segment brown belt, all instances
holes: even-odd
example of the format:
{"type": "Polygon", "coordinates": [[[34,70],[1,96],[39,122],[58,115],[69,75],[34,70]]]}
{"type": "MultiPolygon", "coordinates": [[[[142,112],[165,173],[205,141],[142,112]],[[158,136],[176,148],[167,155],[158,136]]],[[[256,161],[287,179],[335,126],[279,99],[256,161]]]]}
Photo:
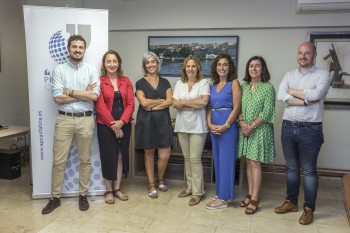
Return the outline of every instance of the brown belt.
{"type": "Polygon", "coordinates": [[[88,117],[92,116],[92,111],[80,112],[76,113],[72,113],[61,111],[59,109],[58,113],[62,115],[73,117],[88,117]]]}

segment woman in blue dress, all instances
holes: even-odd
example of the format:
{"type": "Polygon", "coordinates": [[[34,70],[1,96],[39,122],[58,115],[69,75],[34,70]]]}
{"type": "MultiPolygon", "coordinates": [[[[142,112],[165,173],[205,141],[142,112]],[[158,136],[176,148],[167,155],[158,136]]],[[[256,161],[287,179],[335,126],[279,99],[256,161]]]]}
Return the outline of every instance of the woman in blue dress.
{"type": "Polygon", "coordinates": [[[238,137],[238,130],[236,120],[238,114],[240,110],[241,97],[242,95],[239,83],[237,79],[236,68],[232,59],[228,54],[219,54],[214,60],[211,66],[211,76],[212,82],[210,94],[210,98],[207,113],[208,127],[209,127],[212,143],[212,149],[213,155],[216,186],[216,194],[206,206],[207,209],[217,209],[226,208],[228,205],[227,200],[234,200],[234,186],[235,174],[236,152],[238,137]]]}

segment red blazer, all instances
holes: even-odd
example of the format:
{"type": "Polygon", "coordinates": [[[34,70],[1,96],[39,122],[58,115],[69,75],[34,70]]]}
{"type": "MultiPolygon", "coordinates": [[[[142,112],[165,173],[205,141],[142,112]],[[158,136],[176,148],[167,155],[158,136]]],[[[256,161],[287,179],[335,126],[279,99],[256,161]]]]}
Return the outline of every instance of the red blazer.
{"type": "MultiPolygon", "coordinates": [[[[100,76],[100,93],[99,97],[95,103],[96,115],[96,121],[101,124],[104,124],[111,127],[111,122],[115,121],[111,113],[114,99],[114,89],[112,84],[108,76],[100,76]]],[[[128,77],[122,76],[117,78],[118,88],[122,96],[124,111],[121,118],[125,123],[129,123],[132,119],[132,115],[134,110],[134,94],[133,87],[128,77]]]]}

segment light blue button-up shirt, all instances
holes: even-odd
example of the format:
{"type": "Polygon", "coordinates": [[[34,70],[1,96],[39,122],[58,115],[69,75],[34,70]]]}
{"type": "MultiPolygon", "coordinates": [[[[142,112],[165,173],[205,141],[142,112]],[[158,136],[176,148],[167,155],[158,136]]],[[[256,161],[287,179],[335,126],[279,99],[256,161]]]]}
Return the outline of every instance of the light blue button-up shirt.
{"type": "MultiPolygon", "coordinates": [[[[89,84],[95,82],[97,84],[93,91],[98,97],[100,93],[100,81],[98,72],[96,68],[92,65],[88,64],[84,62],[79,63],[77,70],[72,63],[68,60],[66,63],[56,66],[53,72],[51,80],[52,89],[53,97],[56,97],[62,95],[64,89],[69,89],[81,91],[85,91],[88,85],[89,84]]],[[[73,113],[89,111],[93,111],[93,101],[80,101],[78,102],[62,104],[58,105],[58,110],[73,113]]]]}
{"type": "Polygon", "coordinates": [[[305,94],[305,100],[310,101],[317,101],[319,102],[306,106],[300,106],[290,105],[286,104],[283,116],[284,121],[285,120],[303,122],[323,122],[324,99],[330,86],[331,78],[329,72],[318,68],[313,66],[305,74],[301,74],[299,69],[293,70],[288,72],[284,77],[279,87],[278,95],[278,99],[285,102],[294,97],[288,93],[288,88],[304,90],[305,94]]]}

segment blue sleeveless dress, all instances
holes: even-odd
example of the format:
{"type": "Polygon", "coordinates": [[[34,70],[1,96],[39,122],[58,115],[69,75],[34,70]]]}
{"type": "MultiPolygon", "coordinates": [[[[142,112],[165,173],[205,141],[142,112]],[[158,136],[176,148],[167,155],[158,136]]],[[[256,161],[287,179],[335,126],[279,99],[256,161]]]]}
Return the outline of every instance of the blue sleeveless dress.
{"type": "MultiPolygon", "coordinates": [[[[216,187],[216,193],[219,198],[225,200],[234,200],[234,185],[235,175],[236,157],[236,153],[238,138],[238,128],[235,121],[222,135],[215,135],[211,133],[212,147],[216,187]]],[[[211,117],[212,124],[219,125],[224,125],[226,122],[233,108],[232,91],[232,81],[226,83],[224,87],[217,93],[217,85],[213,84],[211,87],[210,97],[211,117]]]]}

